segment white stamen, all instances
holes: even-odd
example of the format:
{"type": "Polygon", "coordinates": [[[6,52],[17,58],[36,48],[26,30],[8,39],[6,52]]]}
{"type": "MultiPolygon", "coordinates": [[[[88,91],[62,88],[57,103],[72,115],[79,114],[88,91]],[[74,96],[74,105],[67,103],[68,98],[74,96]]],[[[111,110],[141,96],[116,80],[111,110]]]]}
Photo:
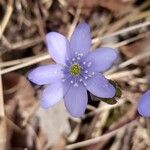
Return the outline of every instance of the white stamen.
{"type": "Polygon", "coordinates": [[[86,63],[87,62],[83,62],[84,66],[86,63]]]}
{"type": "Polygon", "coordinates": [[[88,75],[88,77],[92,77],[92,75],[88,75]]]}
{"type": "Polygon", "coordinates": [[[82,79],[78,80],[81,82],[84,80],[82,79]]]}
{"type": "Polygon", "coordinates": [[[92,72],[92,75],[95,75],[95,72],[92,72]]]}
{"type": "Polygon", "coordinates": [[[78,57],[77,56],[77,60],[80,60],[82,58],[78,57]]]}
{"type": "Polygon", "coordinates": [[[75,61],[75,58],[73,58],[72,61],[75,61]]]}
{"type": "Polygon", "coordinates": [[[83,53],[78,54],[81,56],[83,56],[83,53]]]}
{"type": "Polygon", "coordinates": [[[73,80],[71,80],[70,83],[73,84],[73,80]]]}
{"type": "Polygon", "coordinates": [[[85,73],[88,73],[88,70],[85,70],[85,73]]]}
{"type": "Polygon", "coordinates": [[[65,82],[65,79],[62,79],[62,82],[65,82]]]}
{"type": "Polygon", "coordinates": [[[84,83],[83,82],[84,86],[88,86],[86,85],[88,84],[84,83]]]}
{"type": "Polygon", "coordinates": [[[89,78],[87,76],[83,77],[85,78],[85,80],[89,78]]]}
{"type": "Polygon", "coordinates": [[[92,63],[90,61],[87,66],[88,67],[90,67],[92,63]]]}
{"type": "Polygon", "coordinates": [[[78,84],[76,83],[75,82],[74,87],[78,87],[78,84]]]}

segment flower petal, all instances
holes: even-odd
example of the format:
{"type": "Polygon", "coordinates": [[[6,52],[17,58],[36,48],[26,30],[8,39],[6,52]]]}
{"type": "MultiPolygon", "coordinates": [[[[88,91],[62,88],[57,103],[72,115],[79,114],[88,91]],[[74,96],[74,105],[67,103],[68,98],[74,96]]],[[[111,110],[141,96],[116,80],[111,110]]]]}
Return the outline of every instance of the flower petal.
{"type": "Polygon", "coordinates": [[[115,96],[116,91],[112,84],[110,84],[108,80],[101,74],[97,74],[93,77],[92,77],[85,81],[87,90],[88,90],[94,95],[98,97],[105,98],[111,98],[115,96]]]}
{"type": "Polygon", "coordinates": [[[41,101],[41,105],[43,108],[47,108],[51,106],[52,106],[62,99],[64,95],[63,87],[61,82],[56,82],[56,83],[49,85],[44,89],[41,96],[41,100],[40,103],[41,101]]]}
{"type": "Polygon", "coordinates": [[[138,106],[138,110],[139,114],[143,116],[144,117],[150,117],[150,90],[148,91],[142,95],[139,101],[138,106]]]}
{"type": "Polygon", "coordinates": [[[51,32],[47,34],[46,37],[46,41],[48,49],[48,51],[51,56],[56,62],[64,65],[66,62],[66,60],[68,56],[69,47],[69,43],[66,37],[56,32],[51,32]]]}
{"type": "Polygon", "coordinates": [[[67,93],[66,94],[64,98],[65,105],[70,114],[75,117],[79,117],[83,115],[85,111],[87,104],[88,99],[87,94],[86,88],[84,86],[80,85],[77,87],[71,86],[67,93]]]}
{"type": "Polygon", "coordinates": [[[70,48],[72,53],[78,52],[79,53],[87,54],[89,52],[91,45],[91,39],[90,28],[88,24],[84,23],[79,23],[81,24],[78,24],[73,33],[70,41],[70,48]]]}
{"type": "Polygon", "coordinates": [[[91,66],[90,69],[94,71],[103,72],[110,68],[116,59],[117,57],[117,53],[114,49],[110,48],[108,48],[102,47],[104,48],[99,48],[97,49],[93,52],[89,53],[86,59],[84,60],[87,62],[91,62],[91,66]]]}
{"type": "Polygon", "coordinates": [[[55,65],[47,65],[38,67],[29,73],[28,76],[29,80],[30,80],[35,83],[39,85],[42,85],[51,83],[61,79],[63,75],[62,71],[61,70],[62,68],[63,67],[57,64],[55,65]]]}

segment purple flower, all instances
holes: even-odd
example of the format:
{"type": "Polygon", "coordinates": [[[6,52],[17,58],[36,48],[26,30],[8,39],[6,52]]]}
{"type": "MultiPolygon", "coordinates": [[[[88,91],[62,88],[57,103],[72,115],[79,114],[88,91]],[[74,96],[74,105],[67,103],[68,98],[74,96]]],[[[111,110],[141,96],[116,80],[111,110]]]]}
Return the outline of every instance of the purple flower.
{"type": "Polygon", "coordinates": [[[89,25],[85,23],[80,23],[76,28],[69,42],[67,38],[60,34],[55,32],[51,32],[46,35],[46,39],[48,51],[51,56],[58,64],[49,65],[45,66],[41,66],[29,73],[29,79],[33,82],[37,84],[42,85],[46,84],[47,85],[43,92],[41,96],[41,103],[42,107],[47,108],[55,104],[64,97],[64,102],[67,109],[73,117],[80,117],[85,111],[87,104],[88,98],[87,94],[87,90],[93,94],[99,97],[106,98],[110,98],[114,97],[115,93],[115,89],[109,82],[101,73],[105,71],[110,68],[117,57],[117,54],[115,50],[111,48],[99,48],[94,51],[90,51],[91,43],[91,37],[89,25]]]}
{"type": "Polygon", "coordinates": [[[150,90],[146,92],[140,97],[140,99],[138,105],[138,111],[141,116],[146,117],[150,117],[150,90]]]}

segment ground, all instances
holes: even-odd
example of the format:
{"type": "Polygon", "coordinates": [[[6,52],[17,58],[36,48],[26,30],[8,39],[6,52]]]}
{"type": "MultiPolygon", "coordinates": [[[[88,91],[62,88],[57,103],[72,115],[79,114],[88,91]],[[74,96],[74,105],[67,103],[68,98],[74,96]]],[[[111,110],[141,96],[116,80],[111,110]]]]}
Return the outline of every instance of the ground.
{"type": "Polygon", "coordinates": [[[5,150],[21,150],[25,149],[30,150],[43,150],[47,149],[58,150],[66,149],[115,150],[148,150],[150,147],[150,122],[149,118],[145,118],[140,116],[137,111],[137,105],[140,95],[150,87],[148,84],[148,78],[150,74],[150,31],[150,1],[146,0],[108,0],[107,2],[104,0],[50,0],[1,0],[0,5],[0,66],[0,149],[5,150]],[[108,79],[113,80],[118,92],[115,98],[110,101],[105,99],[99,99],[89,94],[89,101],[87,109],[84,116],[80,118],[72,118],[67,112],[62,102],[47,110],[40,109],[39,100],[39,96],[43,88],[32,83],[27,78],[27,73],[32,69],[42,64],[49,64],[54,62],[47,53],[47,49],[45,43],[45,34],[51,31],[56,31],[61,33],[70,38],[73,31],[76,26],[81,21],[85,21],[90,25],[92,33],[92,48],[94,49],[103,46],[111,47],[117,49],[119,57],[113,66],[105,74],[108,79]]]}

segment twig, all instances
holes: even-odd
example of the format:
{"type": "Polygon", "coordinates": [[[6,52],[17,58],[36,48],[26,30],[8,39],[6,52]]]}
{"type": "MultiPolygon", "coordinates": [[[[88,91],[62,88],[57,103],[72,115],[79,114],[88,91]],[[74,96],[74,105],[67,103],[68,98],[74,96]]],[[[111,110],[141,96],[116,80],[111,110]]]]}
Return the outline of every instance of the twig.
{"type": "Polygon", "coordinates": [[[78,123],[73,130],[71,134],[67,137],[67,141],[72,142],[73,142],[77,139],[80,132],[81,127],[81,123],[78,123]]]}
{"type": "Polygon", "coordinates": [[[6,123],[5,118],[4,118],[0,120],[0,150],[6,150],[6,143],[7,139],[6,128],[6,123]]]}
{"type": "MultiPolygon", "coordinates": [[[[1,74],[3,74],[19,69],[35,64],[50,58],[51,57],[47,54],[42,54],[44,55],[41,55],[35,59],[24,63],[22,64],[17,65],[6,69],[3,69],[1,72],[1,74]]],[[[144,23],[133,26],[130,27],[119,31],[109,35],[103,36],[102,39],[118,35],[125,33],[123,32],[128,32],[142,27],[150,25],[150,21],[146,22],[144,22],[144,23]]],[[[144,54],[144,57],[140,58],[142,59],[142,58],[146,57],[147,54],[144,54]]],[[[148,54],[149,56],[150,51],[148,54]]],[[[130,64],[132,61],[129,63],[130,64]]],[[[123,65],[125,64],[120,64],[123,65]]]]}
{"type": "Polygon", "coordinates": [[[33,60],[39,57],[40,56],[33,56],[29,57],[20,59],[12,60],[13,61],[8,61],[0,62],[0,66],[1,68],[8,67],[16,65],[27,62],[31,60],[33,60]]]}
{"type": "MultiPolygon", "coordinates": [[[[2,81],[2,77],[0,74],[0,146],[1,150],[5,150],[6,146],[5,148],[6,144],[6,125],[5,122],[6,124],[5,119],[4,105],[3,92],[2,81]]],[[[0,70],[1,72],[1,67],[0,70]]]]}
{"type": "Polygon", "coordinates": [[[13,0],[10,0],[6,7],[6,12],[3,19],[1,24],[0,25],[0,40],[4,32],[10,18],[13,11],[13,6],[12,8],[13,0]]]}
{"type": "MultiPolygon", "coordinates": [[[[102,133],[104,127],[107,122],[110,112],[111,109],[106,109],[106,110],[102,112],[97,114],[98,115],[93,116],[93,118],[94,118],[92,122],[94,124],[90,125],[94,128],[92,128],[90,137],[95,138],[103,134],[102,133]]],[[[100,102],[98,108],[102,107],[100,108],[102,108],[106,106],[107,104],[103,102],[101,104],[100,102]]]]}
{"type": "Polygon", "coordinates": [[[110,33],[111,31],[111,33],[117,30],[122,27],[126,24],[130,22],[130,23],[146,17],[147,17],[147,13],[146,15],[145,12],[141,12],[142,10],[149,6],[150,3],[148,2],[145,3],[139,7],[132,10],[129,15],[126,16],[122,18],[118,21],[111,25],[108,31],[110,33]]]}
{"type": "Polygon", "coordinates": [[[132,18],[129,20],[130,23],[135,21],[149,17],[150,17],[150,10],[146,11],[140,13],[134,17],[130,17],[132,18]]]}
{"type": "Polygon", "coordinates": [[[133,120],[129,123],[124,125],[117,129],[107,133],[101,136],[95,138],[80,142],[73,144],[68,145],[64,148],[67,150],[70,150],[83,147],[93,144],[95,144],[103,140],[107,140],[105,139],[112,137],[117,133],[122,130],[128,126],[128,124],[137,124],[137,121],[135,120],[133,120]]]}
{"type": "Polygon", "coordinates": [[[22,64],[17,65],[9,68],[3,69],[1,72],[1,74],[4,74],[12,71],[26,67],[40,62],[50,58],[50,55],[46,54],[44,54],[39,56],[33,60],[31,60],[22,64]]]}
{"type": "Polygon", "coordinates": [[[22,127],[26,127],[26,126],[30,120],[34,115],[39,107],[39,102],[37,102],[37,103],[34,107],[30,113],[27,118],[26,117],[22,124],[22,127]]]}
{"type": "Polygon", "coordinates": [[[125,100],[121,100],[121,101],[114,105],[108,105],[102,108],[101,107],[96,109],[93,111],[89,112],[89,113],[84,115],[82,118],[83,119],[85,119],[92,116],[100,113],[107,110],[113,109],[120,106],[124,104],[125,100]]]}
{"type": "Polygon", "coordinates": [[[124,128],[124,129],[117,133],[116,136],[116,137],[111,147],[110,146],[110,150],[116,150],[120,149],[120,148],[122,144],[122,140],[125,135],[126,131],[126,128],[124,128]]]}
{"type": "Polygon", "coordinates": [[[126,45],[138,40],[148,36],[150,35],[150,32],[146,33],[144,33],[132,38],[122,41],[118,43],[111,45],[107,45],[113,48],[118,48],[126,45]]]}
{"type": "Polygon", "coordinates": [[[135,25],[129,27],[118,31],[110,34],[104,35],[106,36],[98,37],[92,40],[92,43],[94,43],[100,40],[107,39],[105,38],[110,38],[115,36],[123,34],[131,31],[136,30],[140,28],[142,28],[150,25],[150,21],[148,21],[135,25]]]}
{"type": "Polygon", "coordinates": [[[24,130],[22,129],[18,126],[11,120],[9,118],[5,117],[6,121],[7,124],[17,132],[21,134],[24,134],[24,130]]]}
{"type": "Polygon", "coordinates": [[[150,51],[148,50],[147,52],[143,53],[140,54],[122,63],[118,66],[120,69],[125,67],[131,64],[137,63],[138,61],[143,59],[147,57],[150,57],[150,51]]]}
{"type": "Polygon", "coordinates": [[[37,1],[37,3],[35,3],[35,6],[34,11],[37,18],[37,26],[40,34],[43,40],[44,38],[45,40],[45,30],[44,32],[45,23],[42,16],[41,15],[40,10],[40,6],[42,6],[41,1],[37,1]]]}
{"type": "MultiPolygon", "coordinates": [[[[39,57],[40,56],[32,56],[30,57],[24,58],[16,60],[1,62],[0,63],[0,67],[2,68],[16,65],[27,62],[28,61],[33,60],[39,57]]],[[[108,45],[108,47],[117,48],[121,47],[122,46],[126,45],[137,40],[141,39],[150,35],[150,32],[146,33],[144,33],[137,36],[123,41],[112,45],[108,45]]],[[[17,47],[16,47],[17,49],[19,48],[17,47]]]]}
{"type": "MultiPolygon", "coordinates": [[[[2,76],[0,74],[0,119],[3,119],[5,115],[4,110],[4,105],[3,92],[2,80],[2,76]]],[[[1,68],[0,71],[1,73],[1,68]]]]}
{"type": "Polygon", "coordinates": [[[148,118],[146,118],[147,131],[148,135],[148,144],[147,142],[148,146],[148,150],[150,150],[150,142],[149,144],[150,138],[150,119],[148,118]]]}
{"type": "Polygon", "coordinates": [[[108,79],[115,80],[126,77],[130,76],[130,77],[134,75],[139,75],[141,71],[139,70],[141,69],[133,69],[135,70],[127,71],[122,71],[118,72],[108,75],[107,76],[108,79]]]}
{"type": "Polygon", "coordinates": [[[44,40],[40,37],[33,38],[29,39],[26,39],[22,41],[17,42],[12,44],[10,43],[9,42],[5,37],[6,36],[2,36],[2,39],[5,43],[5,45],[6,43],[9,51],[12,50],[14,50],[19,49],[19,50],[27,48],[35,45],[42,42],[44,40]]]}
{"type": "MultiPolygon", "coordinates": [[[[108,29],[111,18],[111,15],[109,15],[102,26],[100,30],[96,30],[97,36],[99,37],[103,35],[106,31],[108,29]]],[[[97,42],[93,44],[92,49],[96,49],[96,47],[100,45],[102,41],[101,40],[97,41],[97,42]]]]}
{"type": "Polygon", "coordinates": [[[82,0],[80,1],[79,2],[78,7],[76,12],[75,17],[71,26],[70,27],[68,34],[68,38],[70,38],[76,26],[80,16],[82,9],[82,4],[83,4],[82,0]]]}

